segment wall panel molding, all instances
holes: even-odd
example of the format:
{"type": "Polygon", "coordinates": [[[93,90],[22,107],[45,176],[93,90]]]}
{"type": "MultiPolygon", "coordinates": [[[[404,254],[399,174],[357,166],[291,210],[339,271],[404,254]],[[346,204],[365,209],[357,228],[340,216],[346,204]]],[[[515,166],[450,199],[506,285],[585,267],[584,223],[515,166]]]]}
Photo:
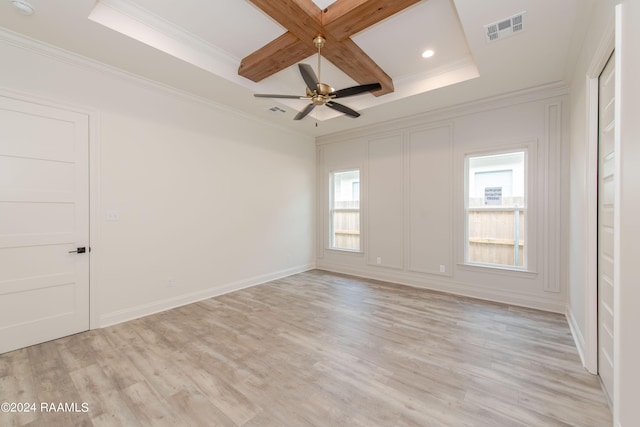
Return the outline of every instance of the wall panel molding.
{"type": "Polygon", "coordinates": [[[366,251],[368,265],[397,269],[402,270],[404,262],[404,217],[405,207],[403,189],[405,185],[403,169],[403,136],[400,132],[379,138],[368,140],[367,145],[368,178],[365,184],[367,193],[365,208],[367,213],[366,240],[366,251]]]}
{"type": "MultiPolygon", "coordinates": [[[[344,163],[370,165],[370,141],[394,138],[394,145],[401,134],[403,159],[400,168],[395,160],[387,176],[396,182],[399,168],[405,185],[399,191],[403,204],[403,228],[395,230],[389,242],[394,245],[403,238],[403,261],[389,266],[375,265],[376,253],[370,253],[372,246],[381,247],[381,242],[364,247],[364,253],[357,257],[326,251],[317,261],[319,268],[495,301],[564,313],[568,294],[563,288],[561,278],[566,259],[566,249],[562,236],[566,202],[563,198],[563,164],[566,153],[567,124],[563,110],[567,104],[566,89],[561,85],[526,91],[520,97],[505,96],[442,112],[393,121],[366,128],[318,138],[316,147],[325,151],[325,164],[344,163]],[[532,173],[527,184],[531,202],[528,217],[533,226],[527,238],[530,253],[527,272],[506,271],[488,267],[480,269],[461,265],[464,242],[464,153],[478,153],[514,147],[526,148],[532,173]],[[363,150],[349,149],[359,143],[367,145],[363,150]]],[[[365,173],[363,184],[371,194],[371,183],[365,173]]],[[[365,204],[363,215],[381,215],[369,212],[373,206],[365,204]]]]}
{"type": "Polygon", "coordinates": [[[407,224],[407,256],[406,265],[408,271],[447,276],[451,276],[453,269],[453,162],[453,124],[426,126],[409,129],[406,133],[407,196],[406,207],[408,217],[407,224]],[[438,204],[439,210],[433,208],[434,204],[438,204]],[[440,271],[440,266],[444,266],[445,272],[440,271]],[[438,248],[433,247],[437,241],[438,248]]]}
{"type": "Polygon", "coordinates": [[[560,182],[561,176],[562,142],[562,102],[556,102],[545,105],[545,142],[543,150],[543,177],[544,181],[543,194],[543,200],[544,208],[541,220],[544,239],[543,251],[544,291],[560,293],[560,263],[562,236],[560,227],[561,223],[561,190],[560,185],[552,185],[560,182]]]}
{"type": "Polygon", "coordinates": [[[327,197],[327,183],[325,171],[323,167],[324,163],[324,151],[320,146],[316,150],[316,243],[316,258],[322,258],[324,255],[325,240],[328,235],[326,211],[325,206],[325,201],[327,197]]]}

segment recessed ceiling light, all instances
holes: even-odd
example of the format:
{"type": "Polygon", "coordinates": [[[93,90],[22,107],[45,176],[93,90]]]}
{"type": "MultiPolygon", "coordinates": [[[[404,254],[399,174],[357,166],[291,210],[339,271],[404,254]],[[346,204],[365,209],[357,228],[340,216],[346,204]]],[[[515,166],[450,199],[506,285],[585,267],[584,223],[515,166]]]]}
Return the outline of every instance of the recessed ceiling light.
{"type": "Polygon", "coordinates": [[[11,2],[13,7],[17,10],[20,14],[28,16],[33,14],[34,13],[34,9],[30,4],[23,0],[12,0],[11,2]]]}
{"type": "Polygon", "coordinates": [[[429,49],[430,50],[426,50],[422,53],[422,57],[425,58],[429,58],[433,56],[435,52],[433,50],[429,49]]]}

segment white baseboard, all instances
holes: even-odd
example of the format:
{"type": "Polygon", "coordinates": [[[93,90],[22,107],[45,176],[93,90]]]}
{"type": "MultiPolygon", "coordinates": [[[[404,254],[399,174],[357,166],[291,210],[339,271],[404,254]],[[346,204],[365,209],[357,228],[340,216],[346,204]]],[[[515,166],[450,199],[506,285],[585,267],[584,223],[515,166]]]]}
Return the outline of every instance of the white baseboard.
{"type": "Polygon", "coordinates": [[[559,298],[549,299],[542,298],[536,295],[513,293],[505,293],[504,290],[484,288],[437,277],[428,277],[424,276],[417,278],[413,274],[400,271],[373,271],[367,268],[361,268],[318,262],[316,268],[327,271],[352,275],[360,277],[383,281],[457,295],[517,306],[564,314],[566,309],[565,302],[559,298]]]}
{"type": "Polygon", "coordinates": [[[193,303],[239,290],[255,286],[295,274],[301,273],[316,268],[312,263],[300,266],[291,268],[249,278],[203,290],[141,305],[101,315],[99,326],[101,328],[132,320],[193,303]]]}
{"type": "Polygon", "coordinates": [[[585,349],[585,342],[584,337],[580,329],[574,316],[570,306],[568,304],[565,311],[565,315],[573,338],[579,355],[581,360],[582,365],[586,368],[585,349]]]}

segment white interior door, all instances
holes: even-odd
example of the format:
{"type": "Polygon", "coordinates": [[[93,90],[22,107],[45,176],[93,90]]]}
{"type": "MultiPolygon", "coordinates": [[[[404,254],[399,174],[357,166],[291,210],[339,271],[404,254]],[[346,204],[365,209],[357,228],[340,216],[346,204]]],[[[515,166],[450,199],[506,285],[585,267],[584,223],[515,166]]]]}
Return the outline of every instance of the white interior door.
{"type": "Polygon", "coordinates": [[[88,116],[68,111],[0,96],[0,353],[2,353],[89,329],[89,252],[88,116]],[[86,247],[86,253],[72,253],[79,247],[86,247]]]}
{"type": "Polygon", "coordinates": [[[615,71],[614,58],[612,55],[599,78],[599,119],[598,162],[598,371],[607,394],[611,402],[613,401],[613,351],[614,285],[614,202],[615,198],[614,171],[615,152],[614,147],[614,101],[615,71]]]}

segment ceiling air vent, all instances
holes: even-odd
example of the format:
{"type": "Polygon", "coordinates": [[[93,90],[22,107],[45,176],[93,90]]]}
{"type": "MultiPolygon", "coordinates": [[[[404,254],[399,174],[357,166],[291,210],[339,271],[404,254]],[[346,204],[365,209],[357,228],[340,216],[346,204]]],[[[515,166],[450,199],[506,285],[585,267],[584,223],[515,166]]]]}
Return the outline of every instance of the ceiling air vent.
{"type": "Polygon", "coordinates": [[[497,22],[485,25],[485,36],[487,42],[494,42],[501,39],[506,38],[523,31],[524,17],[526,11],[523,12],[497,22]]]}

